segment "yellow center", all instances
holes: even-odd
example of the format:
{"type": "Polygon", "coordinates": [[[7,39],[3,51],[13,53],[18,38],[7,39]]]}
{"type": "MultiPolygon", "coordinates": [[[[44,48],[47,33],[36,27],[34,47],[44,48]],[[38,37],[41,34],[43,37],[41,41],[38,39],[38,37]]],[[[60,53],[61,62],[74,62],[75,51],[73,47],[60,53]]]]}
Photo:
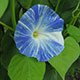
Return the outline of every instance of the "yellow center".
{"type": "Polygon", "coordinates": [[[33,37],[36,38],[39,34],[39,32],[38,31],[34,31],[33,33],[33,37]]]}

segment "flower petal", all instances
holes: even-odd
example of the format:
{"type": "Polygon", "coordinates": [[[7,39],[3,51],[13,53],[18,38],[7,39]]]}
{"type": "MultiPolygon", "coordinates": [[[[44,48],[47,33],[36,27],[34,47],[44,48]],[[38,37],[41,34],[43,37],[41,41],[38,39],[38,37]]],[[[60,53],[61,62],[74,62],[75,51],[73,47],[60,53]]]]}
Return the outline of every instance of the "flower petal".
{"type": "Polygon", "coordinates": [[[43,28],[44,30],[48,30],[49,32],[53,32],[54,31],[55,32],[64,30],[63,29],[64,21],[60,18],[58,14],[56,13],[51,9],[47,6],[45,5],[38,5],[40,4],[36,5],[38,8],[38,16],[39,14],[38,18],[39,16],[38,24],[37,28],[43,28]]]}
{"type": "Polygon", "coordinates": [[[54,11],[47,6],[45,5],[41,5],[39,4],[34,6],[24,13],[17,25],[16,30],[14,35],[14,39],[17,47],[20,51],[23,54],[29,57],[34,57],[38,59],[38,61],[47,61],[53,57],[54,56],[56,56],[61,53],[61,52],[64,48],[64,41],[61,31],[62,33],[64,22],[54,11]],[[37,30],[39,31],[38,36],[34,38],[33,35],[33,33],[37,30]]]}
{"type": "Polygon", "coordinates": [[[58,55],[63,51],[64,47],[64,40],[62,36],[61,32],[56,33],[58,32],[53,33],[55,32],[51,33],[48,33],[44,34],[44,38],[43,40],[40,36],[41,41],[41,45],[37,54],[36,58],[40,61],[47,61],[53,57],[53,56],[57,56],[58,55]]]}
{"type": "Polygon", "coordinates": [[[45,26],[44,31],[51,32],[58,32],[63,30],[63,26],[64,22],[62,19],[60,19],[56,20],[56,21],[46,25],[46,28],[45,26]]]}

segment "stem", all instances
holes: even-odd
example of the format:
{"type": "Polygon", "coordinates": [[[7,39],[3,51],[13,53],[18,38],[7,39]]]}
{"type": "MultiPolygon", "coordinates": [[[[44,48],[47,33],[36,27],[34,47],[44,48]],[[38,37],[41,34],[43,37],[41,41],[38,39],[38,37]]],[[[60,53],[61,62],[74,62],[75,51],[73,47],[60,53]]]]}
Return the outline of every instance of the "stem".
{"type": "Polygon", "coordinates": [[[64,38],[67,34],[67,29],[65,29],[63,33],[64,38]]]}
{"type": "Polygon", "coordinates": [[[80,14],[80,10],[79,13],[75,16],[73,17],[70,23],[71,25],[75,25],[76,22],[80,14]]]}
{"type": "Polygon", "coordinates": [[[11,11],[12,17],[12,24],[15,31],[16,28],[16,24],[15,11],[15,0],[10,0],[11,11]]]}
{"type": "Polygon", "coordinates": [[[78,9],[80,5],[80,0],[76,8],[72,13],[72,17],[73,17],[70,23],[71,25],[75,25],[76,22],[80,14],[80,9],[78,9]],[[75,15],[75,12],[79,11],[77,15],[75,17],[74,13],[75,15]]]}
{"type": "Polygon", "coordinates": [[[75,18],[73,22],[73,24],[74,26],[80,14],[80,11],[75,18]]]}
{"type": "Polygon", "coordinates": [[[58,0],[56,7],[55,12],[57,12],[60,2],[60,0],[58,0]]]}
{"type": "Polygon", "coordinates": [[[14,36],[11,34],[9,34],[12,39],[14,40],[14,36]]]}
{"type": "MultiPolygon", "coordinates": [[[[76,22],[80,14],[80,9],[78,9],[80,5],[80,0],[79,1],[79,2],[76,8],[72,13],[72,20],[71,21],[67,27],[69,27],[69,25],[75,25],[76,22]],[[75,17],[74,13],[77,11],[79,11],[77,15],[75,17]]],[[[67,34],[68,34],[66,28],[63,33],[64,38],[67,34]]]]}
{"type": "Polygon", "coordinates": [[[72,25],[74,20],[74,17],[73,17],[69,24],[72,25]]]}
{"type": "Polygon", "coordinates": [[[10,29],[8,30],[14,31],[13,28],[12,28],[9,26],[0,21],[0,24],[7,29],[10,29]]]}

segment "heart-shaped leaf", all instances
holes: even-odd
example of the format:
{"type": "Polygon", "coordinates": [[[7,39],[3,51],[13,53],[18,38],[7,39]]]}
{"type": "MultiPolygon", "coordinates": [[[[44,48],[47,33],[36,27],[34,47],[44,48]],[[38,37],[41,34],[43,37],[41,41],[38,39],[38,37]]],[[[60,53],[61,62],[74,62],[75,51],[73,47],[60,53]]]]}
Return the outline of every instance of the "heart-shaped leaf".
{"type": "Polygon", "coordinates": [[[71,37],[73,37],[76,41],[80,42],[80,29],[75,26],[71,25],[67,25],[68,27],[67,26],[67,31],[71,37]]]}
{"type": "Polygon", "coordinates": [[[50,60],[49,61],[49,62],[59,73],[63,79],[64,80],[65,80],[65,75],[67,71],[72,64],[79,56],[79,50],[80,52],[79,47],[79,46],[76,41],[72,38],[71,37],[67,37],[65,40],[65,47],[62,53],[59,55],[55,57],[50,60]]]}
{"type": "Polygon", "coordinates": [[[0,18],[1,18],[6,9],[8,5],[8,0],[0,0],[0,18]]]}
{"type": "Polygon", "coordinates": [[[30,58],[21,54],[17,54],[19,55],[14,56],[11,61],[9,65],[8,71],[9,77],[10,75],[11,80],[43,80],[44,75],[45,71],[45,63],[43,62],[39,62],[35,59],[34,58],[30,58]]]}

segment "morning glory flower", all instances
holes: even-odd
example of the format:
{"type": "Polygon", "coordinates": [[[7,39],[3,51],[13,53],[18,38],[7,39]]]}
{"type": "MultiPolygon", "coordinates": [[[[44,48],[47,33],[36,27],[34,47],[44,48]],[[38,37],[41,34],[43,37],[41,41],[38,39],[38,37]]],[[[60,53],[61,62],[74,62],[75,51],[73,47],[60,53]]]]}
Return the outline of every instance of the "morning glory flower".
{"type": "Polygon", "coordinates": [[[39,5],[36,5],[34,6],[24,13],[17,25],[14,35],[14,39],[17,47],[22,54],[27,56],[29,57],[33,57],[37,58],[38,61],[47,61],[54,57],[55,56],[59,55],[63,50],[64,48],[64,40],[62,34],[64,22],[63,19],[60,18],[58,14],[54,13],[56,12],[52,10],[52,9],[45,5],[37,4],[39,5]]]}

